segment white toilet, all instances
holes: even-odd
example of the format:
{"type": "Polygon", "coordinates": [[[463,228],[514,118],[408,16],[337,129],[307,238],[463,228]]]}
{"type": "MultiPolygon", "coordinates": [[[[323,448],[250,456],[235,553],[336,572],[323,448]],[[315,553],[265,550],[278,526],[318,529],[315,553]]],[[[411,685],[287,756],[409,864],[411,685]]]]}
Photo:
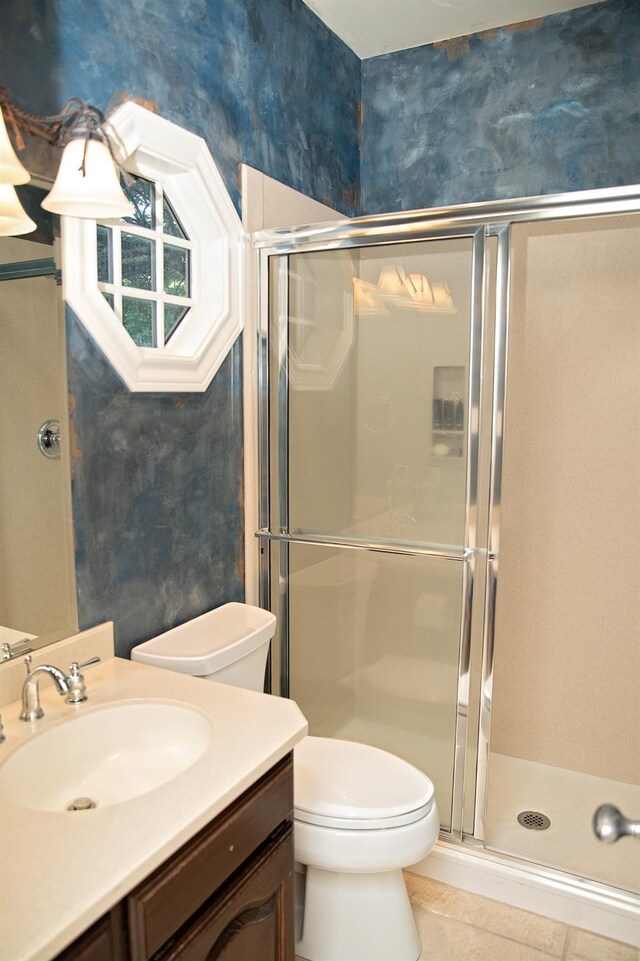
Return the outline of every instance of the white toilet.
{"type": "MultiPolygon", "coordinates": [[[[417,961],[421,950],[401,870],[425,857],[436,841],[440,824],[431,780],[411,765],[387,752],[360,743],[308,736],[294,750],[295,859],[306,868],[302,930],[295,953],[311,961],[417,961]]],[[[131,651],[132,660],[253,690],[262,690],[269,642],[275,631],[276,616],[262,609],[231,602],[137,646],[131,651]]]]}

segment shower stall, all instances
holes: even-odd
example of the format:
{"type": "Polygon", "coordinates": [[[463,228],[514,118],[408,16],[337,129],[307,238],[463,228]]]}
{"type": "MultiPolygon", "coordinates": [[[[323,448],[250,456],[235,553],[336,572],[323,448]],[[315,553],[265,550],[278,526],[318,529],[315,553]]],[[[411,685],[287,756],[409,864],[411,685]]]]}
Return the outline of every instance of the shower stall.
{"type": "Polygon", "coordinates": [[[617,189],[373,217],[253,235],[260,261],[262,300],[259,353],[262,602],[279,616],[270,669],[273,691],[296,698],[314,734],[363,741],[391,751],[425,771],[434,781],[444,840],[575,876],[595,894],[605,891],[631,906],[640,890],[640,847],[631,839],[604,846],[593,837],[590,818],[598,804],[611,801],[632,817],[640,817],[640,571],[636,555],[640,529],[640,189],[617,189]]]}

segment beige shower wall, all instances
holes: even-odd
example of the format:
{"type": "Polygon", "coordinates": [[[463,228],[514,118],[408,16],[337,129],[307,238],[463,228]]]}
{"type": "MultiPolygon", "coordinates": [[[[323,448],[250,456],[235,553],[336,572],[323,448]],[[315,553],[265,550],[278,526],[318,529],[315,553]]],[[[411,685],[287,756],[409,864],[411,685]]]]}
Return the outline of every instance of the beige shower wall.
{"type": "Polygon", "coordinates": [[[492,751],[631,783],[640,783],[640,565],[637,551],[640,535],[640,217],[631,216],[551,225],[518,225],[514,230],[511,328],[510,332],[500,568],[497,608],[492,751]]]}
{"type": "MultiPolygon", "coordinates": [[[[260,547],[254,533],[260,525],[259,499],[258,412],[257,386],[258,379],[259,280],[256,260],[249,258],[247,265],[245,327],[243,335],[243,365],[245,528],[245,598],[248,603],[259,604],[260,547]]],[[[241,168],[243,224],[247,233],[263,229],[288,227],[300,224],[344,219],[342,214],[267,176],[261,172],[243,164],[241,168]]]]}

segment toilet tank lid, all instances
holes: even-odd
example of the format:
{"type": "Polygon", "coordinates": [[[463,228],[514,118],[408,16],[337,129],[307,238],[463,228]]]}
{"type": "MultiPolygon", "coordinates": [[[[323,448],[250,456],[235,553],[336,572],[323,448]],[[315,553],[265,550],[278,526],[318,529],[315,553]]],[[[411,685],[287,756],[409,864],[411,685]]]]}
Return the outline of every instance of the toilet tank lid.
{"type": "Polygon", "coordinates": [[[195,676],[202,676],[213,673],[240,659],[270,640],[275,632],[276,618],[272,613],[254,606],[236,602],[230,602],[186,622],[133,648],[131,652],[132,660],[195,676]]]}
{"type": "Polygon", "coordinates": [[[397,756],[369,745],[336,739],[307,736],[294,748],[294,807],[299,811],[330,818],[369,819],[382,819],[395,818],[429,805],[434,797],[434,784],[424,773],[397,756]]]}

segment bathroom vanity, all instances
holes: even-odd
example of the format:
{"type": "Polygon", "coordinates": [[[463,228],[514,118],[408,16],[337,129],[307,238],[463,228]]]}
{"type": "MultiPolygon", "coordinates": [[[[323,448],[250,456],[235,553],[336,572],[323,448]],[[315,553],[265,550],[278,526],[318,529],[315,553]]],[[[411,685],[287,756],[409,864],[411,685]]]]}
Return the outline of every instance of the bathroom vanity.
{"type": "MultiPolygon", "coordinates": [[[[197,961],[203,959],[293,961],[292,749],[307,732],[306,721],[293,701],[212,683],[120,659],[103,657],[103,662],[84,670],[89,698],[83,705],[67,705],[51,685],[41,689],[44,717],[34,722],[19,722],[20,704],[5,697],[1,712],[7,740],[0,745],[0,873],[3,883],[0,961],[197,961]],[[141,739],[148,710],[153,745],[171,737],[170,727],[182,722],[182,712],[196,719],[192,741],[201,726],[206,736],[190,765],[150,789],[138,790],[136,744],[149,751],[141,739]],[[96,809],[70,811],[59,803],[59,770],[70,797],[92,793],[76,767],[77,755],[87,745],[99,755],[106,730],[129,745],[124,752],[125,776],[103,776],[96,809]],[[19,757],[41,759],[25,767],[29,776],[20,780],[19,757]],[[64,745],[74,730],[83,734],[70,753],[64,745]],[[124,735],[113,734],[126,722],[124,735]],[[43,753],[39,746],[58,745],[43,753]]],[[[94,651],[58,653],[55,645],[38,653],[39,662],[65,667],[94,651]]]]}
{"type": "Polygon", "coordinates": [[[148,961],[153,958],[213,961],[222,956],[228,961],[294,961],[293,904],[293,794],[292,759],[290,754],[128,895],[61,954],[55,961],[148,961]]]}

